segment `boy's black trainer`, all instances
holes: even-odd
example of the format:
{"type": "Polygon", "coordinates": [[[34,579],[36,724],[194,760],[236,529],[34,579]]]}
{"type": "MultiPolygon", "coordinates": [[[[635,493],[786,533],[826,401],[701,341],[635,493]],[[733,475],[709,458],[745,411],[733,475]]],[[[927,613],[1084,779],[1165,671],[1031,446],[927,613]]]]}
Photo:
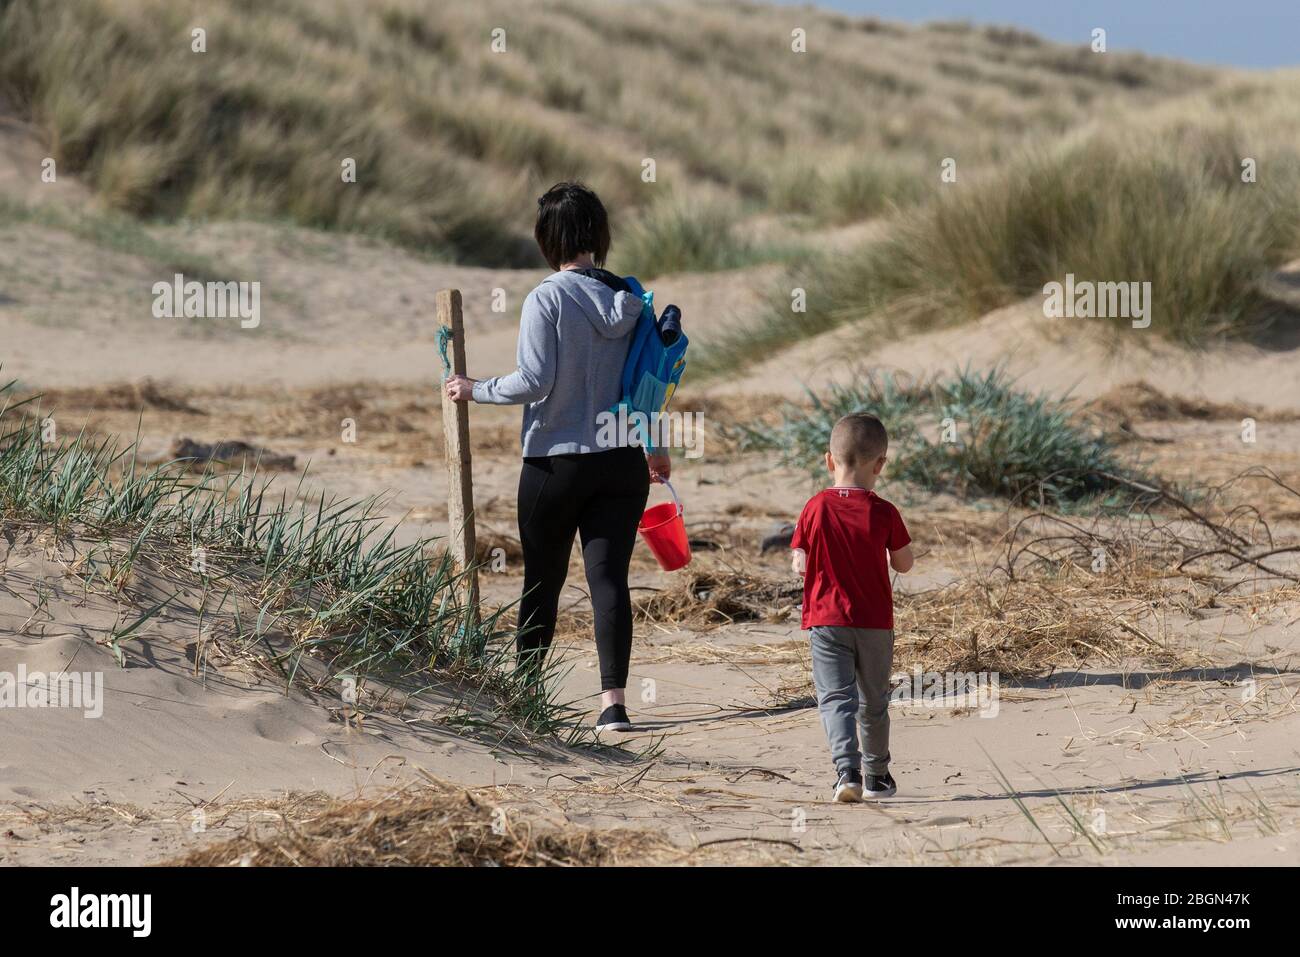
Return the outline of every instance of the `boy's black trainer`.
{"type": "Polygon", "coordinates": [[[892,797],[896,794],[897,786],[891,774],[887,772],[882,775],[868,774],[865,792],[865,797],[872,799],[892,797]]]}
{"type": "Polygon", "coordinates": [[[846,769],[840,773],[835,787],[833,800],[837,803],[857,803],[863,801],[863,780],[860,771],[856,769],[846,769]]]}

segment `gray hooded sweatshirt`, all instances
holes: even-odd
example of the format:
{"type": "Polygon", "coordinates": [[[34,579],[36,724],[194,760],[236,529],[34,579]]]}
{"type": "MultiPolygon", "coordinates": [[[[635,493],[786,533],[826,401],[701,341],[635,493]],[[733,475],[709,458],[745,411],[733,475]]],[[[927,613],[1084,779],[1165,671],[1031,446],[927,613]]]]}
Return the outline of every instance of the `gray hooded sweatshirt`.
{"type": "Polygon", "coordinates": [[[560,271],[549,276],[527,296],[523,306],[515,372],[475,383],[473,394],[475,402],[497,404],[525,404],[521,434],[524,457],[605,451],[598,441],[598,414],[612,408],[621,398],[621,376],[643,301],[634,294],[612,289],[599,280],[573,271],[560,271]]]}

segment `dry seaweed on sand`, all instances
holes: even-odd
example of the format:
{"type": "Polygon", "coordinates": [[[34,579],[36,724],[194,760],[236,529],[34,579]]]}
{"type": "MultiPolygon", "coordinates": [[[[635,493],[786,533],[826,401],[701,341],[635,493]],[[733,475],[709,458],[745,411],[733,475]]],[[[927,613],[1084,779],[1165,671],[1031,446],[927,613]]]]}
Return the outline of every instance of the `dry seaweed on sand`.
{"type": "Polygon", "coordinates": [[[1252,466],[1219,485],[1201,490],[1193,498],[1169,488],[1137,485],[1137,490],[1152,497],[1151,507],[1132,513],[1119,522],[1085,527],[1070,519],[1039,510],[1019,518],[1007,538],[1005,568],[1009,577],[1019,577],[1021,561],[1035,570],[1052,567],[1064,561],[1087,561],[1099,553],[1129,569],[1163,568],[1165,576],[1181,575],[1214,582],[1230,590],[1249,581],[1300,583],[1300,571],[1294,567],[1295,556],[1300,555],[1300,542],[1279,539],[1264,511],[1283,516],[1300,507],[1300,492],[1267,467],[1252,466]],[[1154,511],[1161,504],[1173,510],[1168,513],[1154,511]]]}
{"type": "MultiPolygon", "coordinates": [[[[1091,410],[1105,420],[1129,424],[1135,421],[1204,420],[1217,420],[1228,421],[1259,416],[1260,410],[1240,402],[1222,403],[1163,393],[1145,381],[1138,380],[1112,388],[1093,403],[1091,410]]],[[[1291,412],[1272,410],[1268,414],[1269,419],[1274,421],[1294,418],[1291,412]]]]}
{"type": "Polygon", "coordinates": [[[992,671],[1007,677],[1033,677],[1059,668],[1137,660],[1168,669],[1187,664],[1187,652],[1173,648],[1141,627],[1135,605],[1126,609],[1129,586],[1118,580],[1109,584],[1090,573],[1076,568],[1051,580],[1022,581],[966,580],[929,591],[898,596],[896,603],[897,663],[904,667],[918,666],[937,671],[992,671]],[[1114,592],[1104,598],[1098,592],[1114,592]]]}
{"type": "MultiPolygon", "coordinates": [[[[1075,568],[1050,580],[1000,580],[987,575],[924,591],[895,595],[895,669],[945,673],[993,672],[1010,681],[1041,677],[1060,669],[1099,665],[1121,666],[1138,661],[1155,668],[1170,670],[1206,663],[1188,649],[1176,647],[1150,632],[1139,611],[1132,584],[1120,578],[1106,583],[1088,572],[1075,568]]],[[[812,703],[812,682],[807,652],[803,653],[800,673],[775,689],[771,698],[783,706],[812,703]]]]}
{"type": "Polygon", "coordinates": [[[199,442],[185,436],[176,440],[171,447],[170,454],[173,460],[184,461],[191,470],[201,471],[213,463],[244,468],[257,468],[263,471],[293,470],[295,466],[295,457],[290,454],[282,454],[239,440],[225,440],[214,442],[199,442]]]}
{"type": "Polygon", "coordinates": [[[504,561],[511,564],[523,562],[523,549],[519,537],[487,528],[477,531],[475,545],[476,561],[492,568],[494,562],[504,561]]]}
{"type": "Polygon", "coordinates": [[[747,643],[720,643],[712,641],[689,642],[675,641],[656,648],[653,652],[638,654],[637,661],[641,665],[675,662],[694,664],[759,665],[797,664],[806,661],[808,654],[808,643],[803,637],[779,642],[747,643]]]}
{"type": "MultiPolygon", "coordinates": [[[[522,562],[523,556],[522,545],[518,537],[500,532],[490,527],[484,527],[477,530],[475,537],[475,561],[486,570],[493,571],[501,570],[501,562],[507,567],[522,562]]],[[[435,560],[440,561],[447,553],[446,545],[439,545],[430,550],[435,560]]]]}
{"type": "Polygon", "coordinates": [[[703,630],[739,622],[770,622],[783,620],[802,600],[802,581],[771,578],[734,569],[688,568],[673,579],[671,584],[647,597],[634,597],[634,614],[639,621],[703,630]]]}
{"type": "Polygon", "coordinates": [[[976,575],[932,592],[898,596],[900,655],[914,654],[928,664],[937,660],[962,669],[977,667],[1010,675],[1031,675],[1056,667],[1136,659],[1164,668],[1194,664],[1190,650],[1175,648],[1147,632],[1144,622],[1150,609],[1157,607],[1193,611],[1236,599],[1230,593],[1249,585],[1251,602],[1263,606],[1289,594],[1299,575],[1285,560],[1300,551],[1296,543],[1279,540],[1258,508],[1232,502],[1238,486],[1261,487],[1297,501],[1300,493],[1267,469],[1253,468],[1190,501],[1167,488],[1143,488],[1173,510],[1167,515],[1144,509],[1117,520],[1099,520],[1086,527],[1066,517],[1040,512],[1030,513],[1011,526],[1002,565],[985,576],[976,575]]]}
{"type": "Polygon", "coordinates": [[[168,864],[196,866],[579,866],[647,863],[675,852],[672,844],[652,833],[625,829],[600,830],[530,821],[484,799],[483,795],[437,783],[380,797],[323,801],[298,819],[279,818],[268,823],[252,823],[236,837],[193,850],[168,864]]]}
{"type": "Polygon", "coordinates": [[[46,406],[62,411],[69,409],[82,409],[138,412],[144,408],[195,415],[207,415],[204,410],[193,405],[189,397],[172,391],[147,376],[137,381],[96,387],[45,390],[40,396],[46,406]]]}

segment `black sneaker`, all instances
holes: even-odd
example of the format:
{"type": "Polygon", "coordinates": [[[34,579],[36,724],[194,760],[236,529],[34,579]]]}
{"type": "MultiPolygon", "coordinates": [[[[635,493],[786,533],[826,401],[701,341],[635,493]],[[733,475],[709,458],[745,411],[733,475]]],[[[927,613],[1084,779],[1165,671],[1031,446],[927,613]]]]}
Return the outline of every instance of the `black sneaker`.
{"type": "Polygon", "coordinates": [[[833,801],[837,803],[860,803],[863,799],[863,777],[858,769],[848,769],[840,772],[835,788],[833,801]]]}
{"type": "Polygon", "coordinates": [[[597,720],[595,728],[597,732],[609,731],[628,732],[633,731],[625,706],[620,704],[614,704],[604,709],[597,720]]]}
{"type": "Polygon", "coordinates": [[[865,796],[870,799],[876,799],[892,797],[896,794],[897,788],[896,782],[887,771],[884,775],[871,774],[867,775],[867,782],[865,790],[865,796]]]}

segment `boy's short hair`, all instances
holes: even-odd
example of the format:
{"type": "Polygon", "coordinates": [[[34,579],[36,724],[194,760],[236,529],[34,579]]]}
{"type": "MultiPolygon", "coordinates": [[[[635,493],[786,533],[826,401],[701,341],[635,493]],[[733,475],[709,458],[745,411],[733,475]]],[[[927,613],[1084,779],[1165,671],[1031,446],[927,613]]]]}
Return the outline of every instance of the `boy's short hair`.
{"type": "Polygon", "coordinates": [[[888,434],[881,420],[870,413],[861,412],[847,415],[838,420],[832,430],[830,438],[830,450],[835,462],[846,467],[855,467],[873,462],[886,453],[888,446],[888,434]]]}
{"type": "Polygon", "coordinates": [[[604,265],[611,241],[608,220],[605,208],[595,192],[579,182],[561,182],[552,187],[538,199],[538,210],[534,233],[538,245],[549,266],[558,271],[564,263],[571,262],[584,253],[591,253],[596,266],[604,265]]]}

